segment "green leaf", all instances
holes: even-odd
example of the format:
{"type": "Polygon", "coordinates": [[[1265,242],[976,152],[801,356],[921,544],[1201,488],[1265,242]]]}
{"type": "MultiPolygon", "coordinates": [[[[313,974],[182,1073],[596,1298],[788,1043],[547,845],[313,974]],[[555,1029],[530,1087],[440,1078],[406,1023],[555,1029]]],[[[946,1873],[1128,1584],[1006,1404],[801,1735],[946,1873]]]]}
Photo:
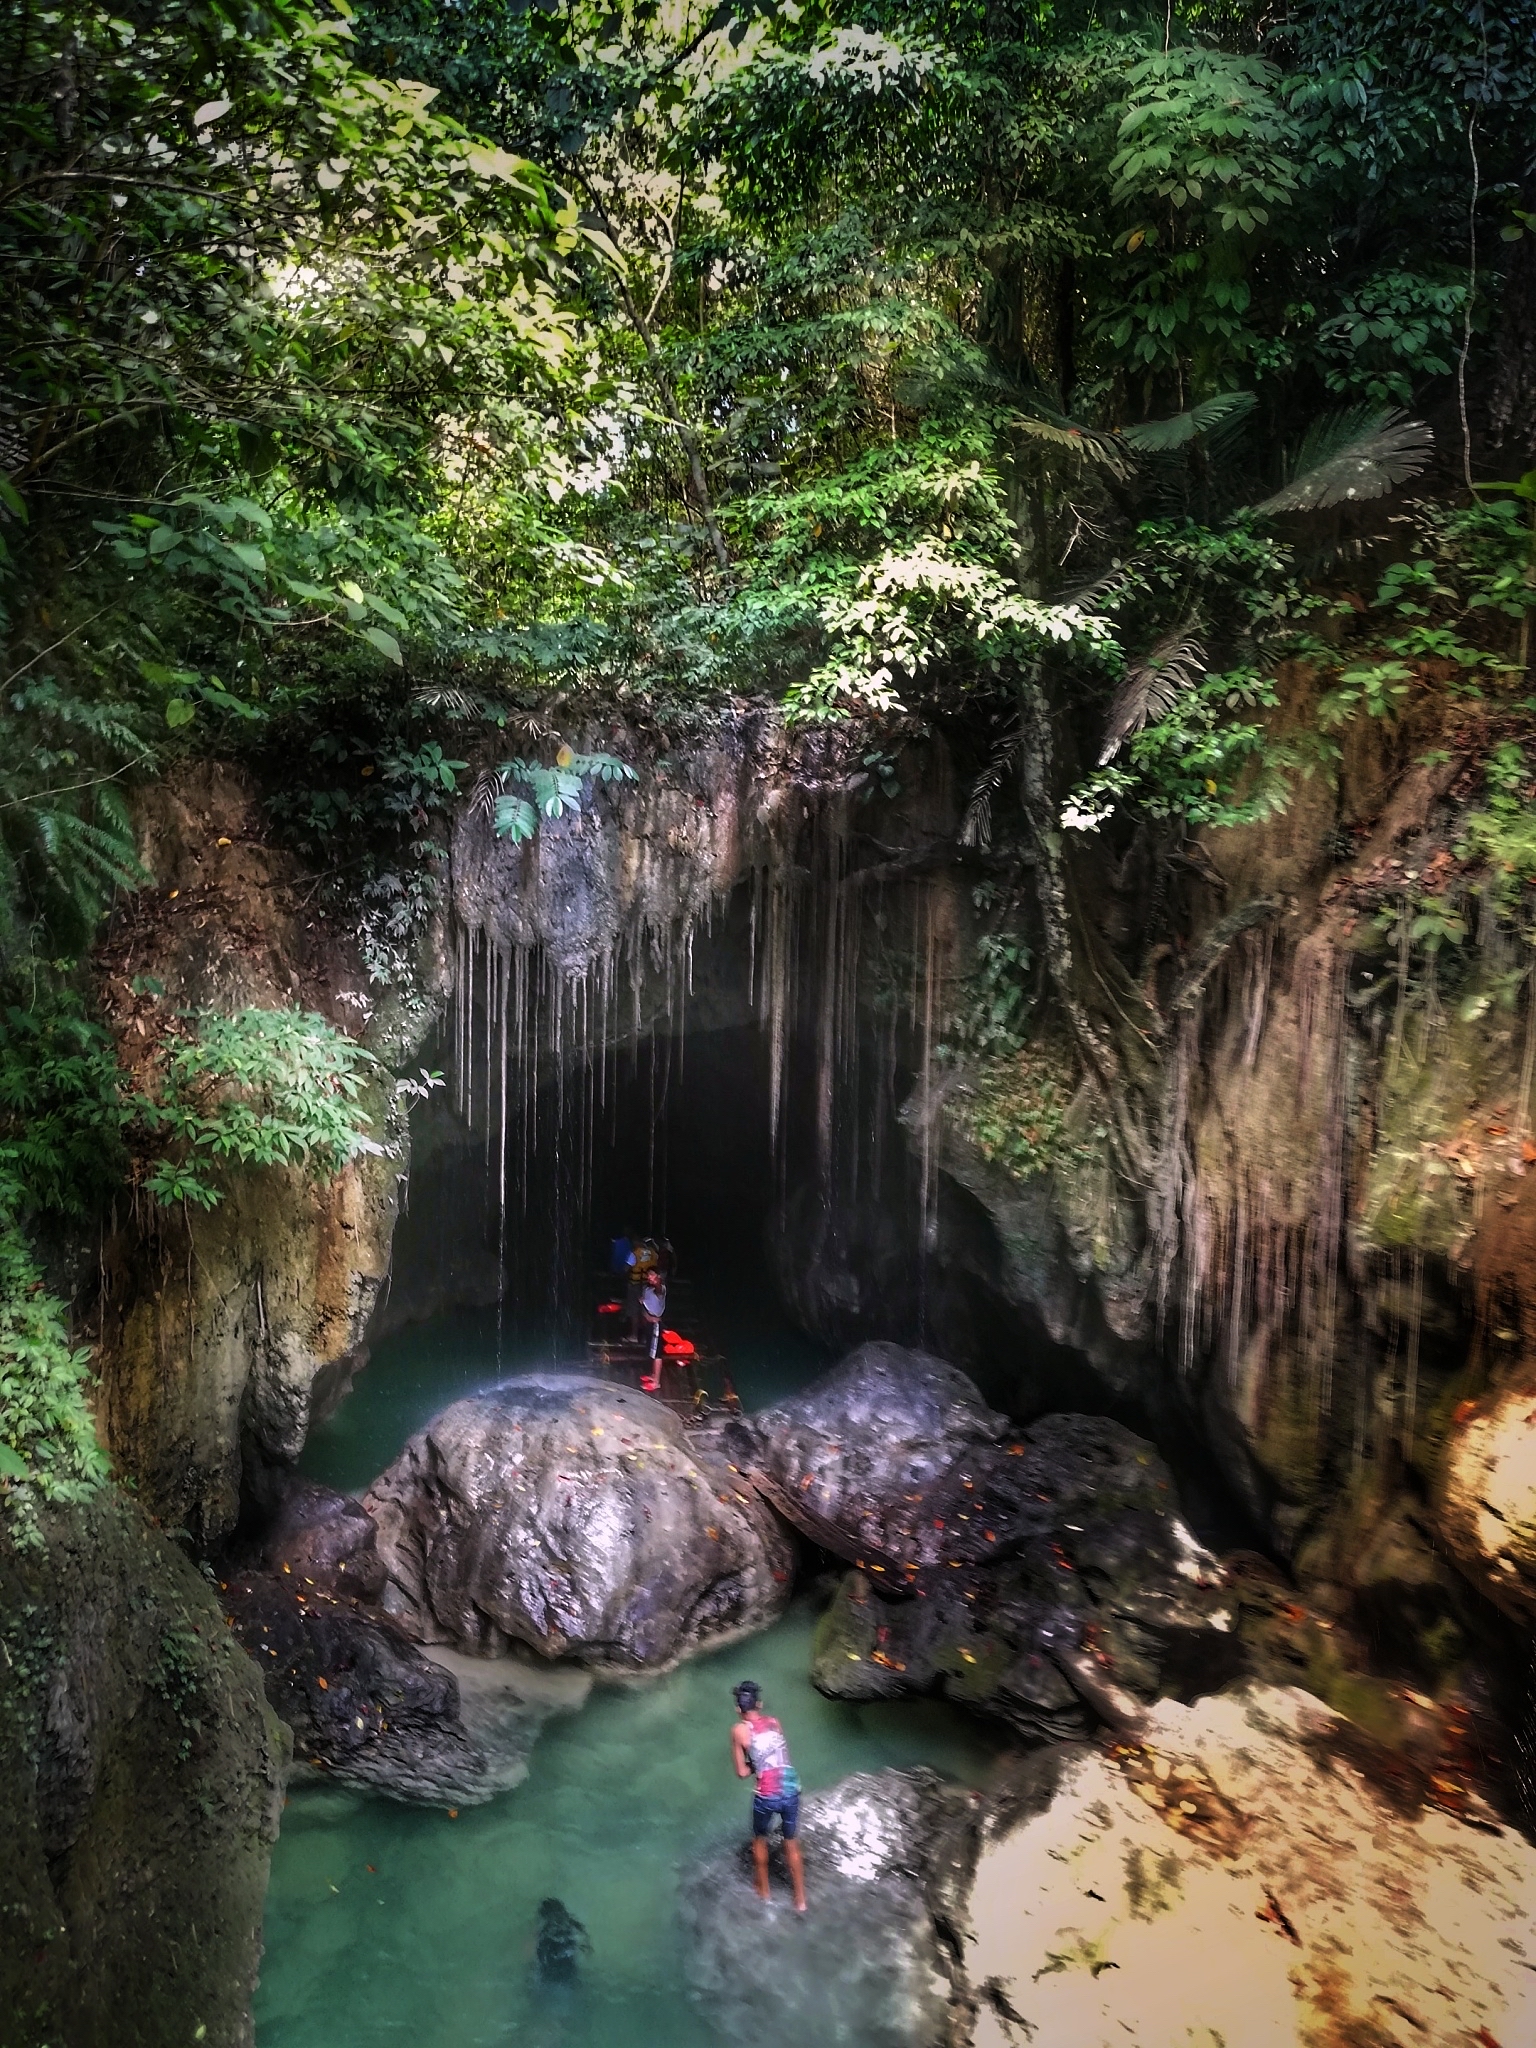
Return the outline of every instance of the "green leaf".
{"type": "Polygon", "coordinates": [[[31,1476],[29,1467],[10,1445],[0,1442],[0,1478],[14,1482],[24,1482],[31,1476]]]}
{"type": "Polygon", "coordinates": [[[168,700],[165,709],[166,725],[173,730],[186,726],[196,717],[195,706],[184,697],[174,697],[168,700]]]}
{"type": "Polygon", "coordinates": [[[362,629],[362,637],[397,666],[403,667],[403,655],[398,641],[388,632],[380,627],[370,626],[362,629]]]}

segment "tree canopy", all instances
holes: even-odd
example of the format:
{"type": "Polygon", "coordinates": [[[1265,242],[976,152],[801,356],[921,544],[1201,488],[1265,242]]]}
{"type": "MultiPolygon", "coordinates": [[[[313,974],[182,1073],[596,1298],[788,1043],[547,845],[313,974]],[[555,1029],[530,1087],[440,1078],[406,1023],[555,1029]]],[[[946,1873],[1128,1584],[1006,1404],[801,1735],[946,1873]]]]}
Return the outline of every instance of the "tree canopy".
{"type": "MultiPolygon", "coordinates": [[[[0,583],[8,744],[0,758],[0,968],[22,1008],[69,989],[113,892],[138,882],[128,799],[135,783],[196,752],[265,763],[273,829],[348,875],[377,975],[399,973],[432,895],[443,822],[467,769],[491,757],[499,824],[523,837],[590,776],[628,773],[587,728],[598,711],[663,728],[750,692],[799,721],[864,720],[882,748],[958,720],[981,767],[969,829],[985,837],[1003,777],[1020,773],[1020,825],[1038,850],[1044,941],[1085,1062],[1102,1068],[1109,1044],[1073,992],[1063,850],[1126,817],[1164,835],[1265,815],[1301,773],[1327,772],[1345,721],[1392,714],[1413,663],[1438,649],[1491,675],[1528,654],[1535,427],[1509,394],[1536,390],[1525,315],[1536,302],[1536,0],[1187,0],[1148,6],[1041,0],[368,0],[356,9],[294,0],[66,0],[8,11],[0,191],[0,583]],[[1417,504],[1353,658],[1317,633],[1322,574],[1370,505],[1417,504]],[[1331,678],[1308,727],[1276,734],[1276,660],[1300,649],[1331,678]]],[[[49,1206],[25,1176],[3,1198],[15,1215],[49,1206]]]]}

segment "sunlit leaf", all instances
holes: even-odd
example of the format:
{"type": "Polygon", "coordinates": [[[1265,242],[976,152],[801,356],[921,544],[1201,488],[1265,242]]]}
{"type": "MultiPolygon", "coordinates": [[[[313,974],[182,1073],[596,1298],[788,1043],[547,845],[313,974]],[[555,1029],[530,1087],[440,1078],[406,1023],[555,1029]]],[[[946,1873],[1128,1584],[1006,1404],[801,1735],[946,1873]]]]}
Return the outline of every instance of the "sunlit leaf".
{"type": "Polygon", "coordinates": [[[397,666],[403,666],[403,655],[399,644],[395,637],[381,627],[369,626],[362,629],[362,637],[397,666]]]}

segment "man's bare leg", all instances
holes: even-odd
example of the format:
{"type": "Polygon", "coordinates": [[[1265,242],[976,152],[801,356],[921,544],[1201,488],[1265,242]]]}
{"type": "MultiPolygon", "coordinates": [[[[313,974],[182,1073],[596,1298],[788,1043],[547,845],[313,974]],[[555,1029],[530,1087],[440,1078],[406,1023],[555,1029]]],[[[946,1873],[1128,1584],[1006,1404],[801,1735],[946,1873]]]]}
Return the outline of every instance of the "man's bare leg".
{"type": "MultiPolygon", "coordinates": [[[[769,1863],[769,1845],[765,1836],[754,1836],[752,1844],[755,1888],[760,1898],[766,1901],[770,1898],[769,1863]]],[[[796,1851],[796,1862],[800,1861],[796,1851]]]]}
{"type": "MultiPolygon", "coordinates": [[[[797,1840],[787,1839],[784,1844],[785,1856],[791,1878],[796,1912],[806,1912],[806,1904],[802,1856],[797,1840]]],[[[763,1859],[763,1867],[766,1875],[766,1853],[763,1859]]]]}

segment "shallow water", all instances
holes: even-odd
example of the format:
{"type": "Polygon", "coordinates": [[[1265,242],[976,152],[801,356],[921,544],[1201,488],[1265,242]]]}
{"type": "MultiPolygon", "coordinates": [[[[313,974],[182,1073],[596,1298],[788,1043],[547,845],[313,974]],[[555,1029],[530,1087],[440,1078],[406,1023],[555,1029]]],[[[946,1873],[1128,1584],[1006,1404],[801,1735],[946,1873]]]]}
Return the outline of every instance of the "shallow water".
{"type": "MultiPolygon", "coordinates": [[[[984,1782],[998,1747],[981,1726],[936,1703],[843,1705],[820,1698],[806,1679],[815,1616],[803,1598],[772,1629],[744,1644],[695,1659],[667,1677],[595,1688],[583,1707],[548,1721],[534,1748],[527,1781],[486,1806],[449,1814],[296,1781],[275,1855],[266,1921],[266,1955],[256,2008],[259,2048],[365,2048],[408,2039],[414,2048],[716,2048],[717,2037],[687,1998],[676,1912],[678,1872],[699,1849],[749,1831],[750,1788],[735,1778],[729,1754],[732,1682],[752,1675],[785,1725],[804,1786],[814,1790],[853,1771],[927,1762],[973,1784],[984,1782]],[[556,2003],[532,1983],[532,1929],[539,1900],[555,1894],[586,1927],[594,1947],[575,1992],[556,2003]]],[[[356,1489],[388,1462],[408,1434],[449,1401],[514,1370],[549,1364],[539,1337],[496,1348],[495,1313],[451,1315],[385,1343],[347,1403],[316,1435],[303,1460],[308,1475],[356,1489]]],[[[755,1407],[813,1376],[826,1361],[814,1345],[775,1329],[721,1330],[745,1404],[755,1407]]]]}

